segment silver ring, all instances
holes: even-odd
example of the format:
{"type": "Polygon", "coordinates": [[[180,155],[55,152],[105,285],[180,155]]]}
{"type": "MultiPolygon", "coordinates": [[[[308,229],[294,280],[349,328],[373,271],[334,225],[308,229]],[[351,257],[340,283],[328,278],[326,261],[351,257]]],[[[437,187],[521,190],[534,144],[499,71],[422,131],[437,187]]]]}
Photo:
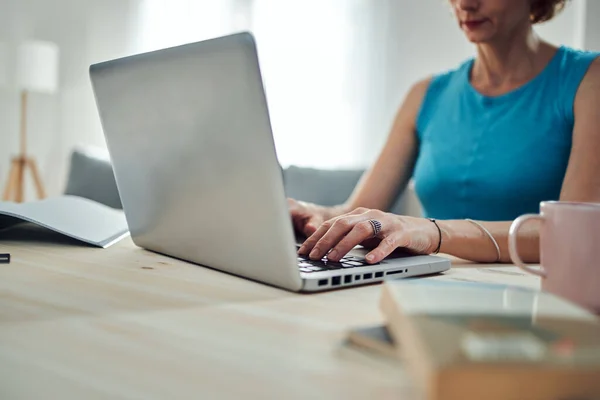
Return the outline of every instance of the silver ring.
{"type": "Polygon", "coordinates": [[[382,224],[378,221],[373,219],[370,219],[369,221],[373,228],[374,233],[373,235],[374,237],[378,235],[380,232],[382,228],[382,224]]]}

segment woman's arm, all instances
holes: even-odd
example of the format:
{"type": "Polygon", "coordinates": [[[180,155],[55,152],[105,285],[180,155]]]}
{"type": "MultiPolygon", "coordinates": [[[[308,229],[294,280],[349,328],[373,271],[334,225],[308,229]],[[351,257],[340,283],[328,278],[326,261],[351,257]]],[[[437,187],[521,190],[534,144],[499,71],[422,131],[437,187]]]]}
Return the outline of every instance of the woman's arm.
{"type": "Polygon", "coordinates": [[[592,63],[582,82],[576,96],[574,107],[575,120],[571,154],[561,193],[561,201],[600,202],[600,57],[592,63]]]}
{"type": "MultiPolygon", "coordinates": [[[[560,201],[600,202],[600,58],[592,63],[576,95],[574,107],[575,119],[571,152],[566,174],[563,182],[560,201]]],[[[439,221],[443,236],[441,251],[462,258],[477,261],[493,261],[496,257],[496,250],[491,241],[479,227],[467,221],[439,221]]],[[[519,248],[524,262],[539,262],[539,223],[531,222],[524,227],[519,236],[519,248]]],[[[508,251],[508,231],[512,222],[480,222],[495,238],[500,248],[502,262],[510,262],[508,251]]]]}
{"type": "MultiPolygon", "coordinates": [[[[491,240],[481,228],[471,222],[463,220],[449,220],[445,221],[437,221],[442,233],[442,245],[439,252],[449,254],[467,260],[478,262],[491,262],[510,263],[511,261],[508,250],[508,233],[512,222],[489,222],[477,221],[482,225],[492,234],[500,249],[500,257],[498,261],[497,250],[491,240]]],[[[525,263],[539,263],[539,222],[533,221],[522,227],[519,233],[519,254],[525,263]]]]}

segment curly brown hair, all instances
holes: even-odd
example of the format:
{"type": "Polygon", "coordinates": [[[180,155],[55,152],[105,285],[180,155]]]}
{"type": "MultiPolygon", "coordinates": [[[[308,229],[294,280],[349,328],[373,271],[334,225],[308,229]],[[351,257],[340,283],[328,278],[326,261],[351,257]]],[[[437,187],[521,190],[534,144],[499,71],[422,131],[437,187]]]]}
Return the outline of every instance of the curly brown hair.
{"type": "Polygon", "coordinates": [[[563,10],[568,0],[533,0],[531,6],[530,20],[533,24],[545,22],[550,20],[561,11],[563,10]]]}

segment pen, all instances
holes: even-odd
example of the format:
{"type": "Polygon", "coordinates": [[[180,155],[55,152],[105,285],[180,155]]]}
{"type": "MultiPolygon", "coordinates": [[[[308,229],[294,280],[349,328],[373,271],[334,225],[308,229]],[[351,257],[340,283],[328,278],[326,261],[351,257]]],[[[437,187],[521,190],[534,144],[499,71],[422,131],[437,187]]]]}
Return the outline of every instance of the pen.
{"type": "Polygon", "coordinates": [[[9,264],[10,262],[10,254],[8,253],[0,253],[0,264],[9,264]]]}

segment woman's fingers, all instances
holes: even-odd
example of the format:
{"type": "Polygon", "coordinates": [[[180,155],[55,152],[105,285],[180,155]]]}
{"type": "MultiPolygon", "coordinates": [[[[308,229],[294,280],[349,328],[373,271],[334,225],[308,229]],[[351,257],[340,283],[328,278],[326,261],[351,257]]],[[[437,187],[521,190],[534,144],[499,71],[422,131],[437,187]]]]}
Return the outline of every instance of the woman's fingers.
{"type": "Polygon", "coordinates": [[[315,245],[322,236],[326,233],[329,228],[329,221],[325,221],[327,222],[322,223],[316,231],[310,235],[309,234],[307,238],[299,249],[297,254],[304,255],[309,253],[313,250],[315,245]]]}
{"type": "Polygon", "coordinates": [[[301,214],[304,208],[299,202],[291,198],[288,198],[287,200],[289,212],[293,216],[301,214]]]}
{"type": "MultiPolygon", "coordinates": [[[[372,244],[375,248],[367,254],[367,262],[372,263],[380,262],[398,248],[403,248],[417,254],[425,254],[439,242],[439,234],[436,228],[427,219],[396,216],[376,210],[357,209],[352,212],[324,222],[309,236],[297,253],[304,255],[309,254],[310,259],[321,259],[326,255],[331,261],[338,261],[357,245],[362,244],[372,244]],[[381,223],[381,230],[375,235],[375,226],[370,223],[371,218],[381,223]]],[[[312,222],[305,224],[314,227],[320,222],[310,216],[312,222]]]]}
{"type": "Polygon", "coordinates": [[[315,215],[307,221],[303,228],[303,233],[308,237],[309,237],[314,234],[323,223],[324,222],[322,217],[318,216],[315,215]]]}
{"type": "Polygon", "coordinates": [[[356,224],[350,232],[344,237],[334,247],[328,255],[328,259],[334,261],[338,261],[357,245],[373,237],[374,232],[371,223],[367,220],[365,220],[356,224]]]}
{"type": "Polygon", "coordinates": [[[321,259],[353,228],[356,223],[360,222],[364,217],[357,215],[348,214],[331,220],[326,221],[318,228],[316,232],[307,239],[300,250],[300,254],[309,254],[310,259],[321,259]]]}
{"type": "Polygon", "coordinates": [[[405,239],[405,235],[401,232],[395,232],[385,237],[376,248],[369,252],[366,256],[366,261],[372,264],[380,262],[386,257],[391,254],[394,250],[400,247],[406,247],[405,239]]]}
{"type": "Polygon", "coordinates": [[[305,235],[308,236],[312,235],[323,222],[324,220],[323,216],[319,209],[313,205],[300,201],[295,200],[291,198],[288,198],[288,207],[293,224],[296,231],[305,235]]]}

